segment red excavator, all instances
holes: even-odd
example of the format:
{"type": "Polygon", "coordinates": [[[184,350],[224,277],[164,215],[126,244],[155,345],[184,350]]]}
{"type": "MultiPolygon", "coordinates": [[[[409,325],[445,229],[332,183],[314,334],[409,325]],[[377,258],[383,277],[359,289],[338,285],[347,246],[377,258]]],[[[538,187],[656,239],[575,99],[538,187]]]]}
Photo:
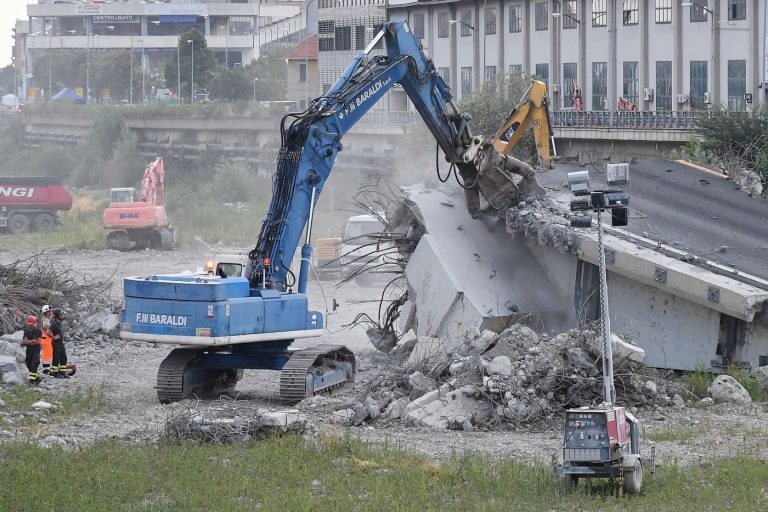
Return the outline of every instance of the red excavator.
{"type": "Polygon", "coordinates": [[[162,157],[158,157],[146,167],[138,195],[135,188],[112,188],[110,205],[103,212],[103,222],[105,229],[111,230],[107,237],[108,248],[124,251],[134,248],[172,249],[175,244],[175,231],[168,221],[164,204],[164,169],[162,157]]]}

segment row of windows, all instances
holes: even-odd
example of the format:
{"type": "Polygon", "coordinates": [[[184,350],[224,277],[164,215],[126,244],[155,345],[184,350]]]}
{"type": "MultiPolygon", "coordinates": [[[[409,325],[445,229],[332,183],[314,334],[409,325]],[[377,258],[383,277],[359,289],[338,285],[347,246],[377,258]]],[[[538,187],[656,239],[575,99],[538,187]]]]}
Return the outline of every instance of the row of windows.
{"type": "MultiPolygon", "coordinates": [[[[364,50],[369,42],[376,33],[383,20],[374,20],[362,18],[354,20],[335,21],[333,20],[318,20],[318,48],[320,52],[335,51],[364,50]],[[354,29],[354,40],[353,37],[353,27],[354,29]]],[[[379,49],[383,48],[383,39],[376,44],[375,48],[379,49]]]]}
{"type": "MultiPolygon", "coordinates": [[[[591,18],[593,27],[606,27],[608,19],[608,0],[591,0],[591,18]]],[[[577,17],[577,0],[562,0],[562,16],[563,29],[575,29],[580,21],[577,17]]],[[[535,2],[534,7],[534,26],[537,31],[549,30],[549,2],[535,2]]],[[[623,0],[622,23],[626,26],[639,24],[639,0],[623,0]]],[[[654,15],[655,22],[659,24],[667,24],[672,22],[672,0],[655,0],[654,15]]],[[[509,5],[508,30],[511,33],[521,32],[523,25],[523,5],[519,3],[509,5]]],[[[692,0],[690,8],[690,22],[708,22],[709,0],[692,0]]],[[[746,0],[728,0],[728,20],[746,20],[746,0]]],[[[486,7],[485,12],[485,20],[484,33],[488,35],[497,33],[497,7],[486,7]]],[[[461,24],[461,36],[471,36],[473,28],[472,9],[463,9],[458,13],[461,24]]],[[[449,27],[450,15],[448,11],[438,12],[438,38],[449,38],[449,27]]],[[[425,18],[423,13],[413,14],[412,29],[416,38],[424,38],[425,31],[425,18]]]]}
{"type": "MultiPolygon", "coordinates": [[[[738,111],[745,109],[744,97],[746,92],[746,60],[729,60],[727,66],[727,103],[729,110],[738,111]]],[[[689,90],[689,104],[693,110],[707,109],[708,71],[708,61],[690,61],[689,90]]],[[[656,61],[655,66],[655,110],[672,110],[673,105],[672,86],[672,61],[656,61]]],[[[592,62],[592,110],[606,110],[610,108],[607,102],[608,80],[608,64],[604,62],[592,62]]],[[[639,106],[640,101],[639,88],[639,61],[622,62],[622,98],[639,106]]],[[[577,63],[563,63],[562,101],[565,108],[572,108],[572,85],[578,80],[577,63]]],[[[472,66],[460,68],[460,89],[462,98],[472,94],[472,66]]],[[[549,64],[535,64],[535,76],[546,83],[549,89],[549,64]]],[[[492,81],[496,76],[496,66],[486,66],[484,75],[485,81],[492,81]]],[[[450,68],[442,67],[437,70],[446,83],[450,84],[450,68]]],[[[522,73],[522,65],[510,65],[509,74],[522,73]]]]}

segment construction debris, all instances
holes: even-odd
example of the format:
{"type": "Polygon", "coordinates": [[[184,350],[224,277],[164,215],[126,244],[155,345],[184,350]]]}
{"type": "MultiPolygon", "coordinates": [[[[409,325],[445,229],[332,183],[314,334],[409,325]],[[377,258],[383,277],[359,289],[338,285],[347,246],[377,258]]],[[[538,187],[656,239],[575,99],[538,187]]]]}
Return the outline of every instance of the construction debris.
{"type": "Polygon", "coordinates": [[[214,403],[199,403],[194,407],[184,409],[173,412],[167,417],[162,435],[165,439],[179,441],[199,441],[211,444],[223,444],[237,442],[246,442],[252,439],[263,439],[267,434],[300,433],[307,427],[306,418],[296,409],[272,411],[252,405],[249,401],[221,400],[214,403]]]}
{"type": "Polygon", "coordinates": [[[732,377],[728,375],[718,375],[708,389],[708,391],[715,403],[751,404],[752,400],[750,394],[741,384],[732,377]]]}
{"type": "MultiPolygon", "coordinates": [[[[550,337],[538,334],[524,324],[515,324],[499,334],[472,328],[456,339],[420,337],[408,359],[399,358],[400,363],[387,365],[387,370],[368,386],[372,391],[355,404],[348,404],[333,414],[338,424],[353,425],[375,422],[402,422],[410,426],[425,426],[442,429],[471,430],[481,428],[545,426],[559,419],[565,409],[593,404],[601,400],[603,388],[600,341],[597,330],[587,326],[550,337]],[[374,401],[384,412],[380,416],[372,414],[363,405],[374,401]]],[[[681,384],[668,380],[666,374],[647,369],[642,364],[643,350],[613,333],[614,359],[617,393],[620,402],[628,407],[649,406],[685,406],[680,395],[688,393],[681,384]]]]}
{"type": "Polygon", "coordinates": [[[110,298],[111,279],[97,279],[62,264],[46,253],[40,253],[6,265],[0,265],[0,335],[13,333],[22,329],[27,315],[38,315],[43,304],[61,307],[71,323],[69,327],[70,336],[77,336],[82,330],[93,331],[101,330],[105,317],[95,327],[92,322],[79,328],[80,320],[91,317],[95,311],[107,309],[109,314],[114,313],[119,305],[110,298]]]}

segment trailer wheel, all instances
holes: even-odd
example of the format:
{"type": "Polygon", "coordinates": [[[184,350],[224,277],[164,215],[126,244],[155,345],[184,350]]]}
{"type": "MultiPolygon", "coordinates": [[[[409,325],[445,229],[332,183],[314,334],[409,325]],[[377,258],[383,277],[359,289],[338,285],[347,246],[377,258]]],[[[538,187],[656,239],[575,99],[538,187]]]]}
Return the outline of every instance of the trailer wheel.
{"type": "Polygon", "coordinates": [[[53,230],[56,226],[56,220],[54,216],[50,213],[45,212],[37,215],[34,219],[33,223],[33,227],[35,231],[48,231],[53,230]]]}
{"type": "Polygon", "coordinates": [[[625,471],[624,476],[623,489],[628,494],[639,494],[641,491],[643,480],[643,471],[642,464],[639,457],[635,462],[633,471],[629,472],[625,471]]]}
{"type": "Polygon", "coordinates": [[[8,220],[7,228],[11,234],[19,234],[29,232],[30,220],[25,214],[15,213],[11,214],[8,220]]]}

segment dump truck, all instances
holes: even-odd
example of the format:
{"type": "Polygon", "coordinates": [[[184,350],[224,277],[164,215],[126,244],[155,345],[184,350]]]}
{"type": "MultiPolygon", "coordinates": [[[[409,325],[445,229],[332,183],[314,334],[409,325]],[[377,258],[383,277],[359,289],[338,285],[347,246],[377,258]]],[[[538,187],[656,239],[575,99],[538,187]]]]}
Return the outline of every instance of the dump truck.
{"type": "Polygon", "coordinates": [[[53,177],[0,177],[0,230],[14,234],[32,231],[44,231],[53,229],[59,224],[58,211],[68,211],[72,206],[72,197],[69,192],[62,184],[60,179],[53,177]]]}

